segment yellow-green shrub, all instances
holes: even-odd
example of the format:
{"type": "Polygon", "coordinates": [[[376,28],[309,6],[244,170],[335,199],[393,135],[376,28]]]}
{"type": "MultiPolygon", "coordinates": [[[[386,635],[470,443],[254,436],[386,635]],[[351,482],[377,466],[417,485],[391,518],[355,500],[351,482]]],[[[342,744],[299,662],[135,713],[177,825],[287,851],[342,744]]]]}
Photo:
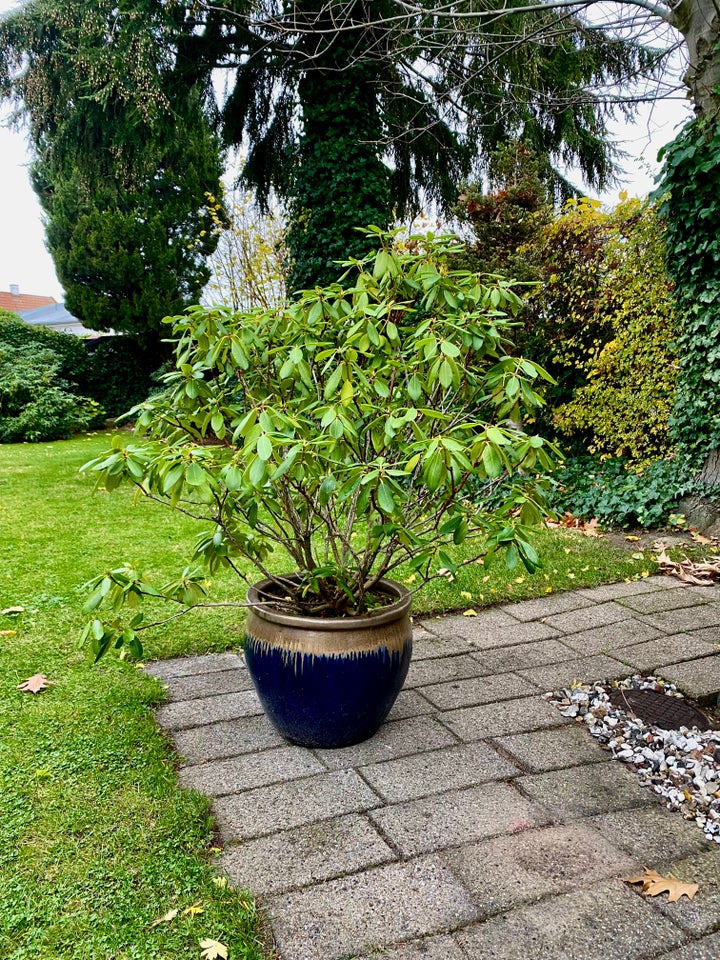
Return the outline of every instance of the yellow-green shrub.
{"type": "MultiPolygon", "coordinates": [[[[563,434],[584,436],[591,452],[625,456],[639,465],[671,453],[668,424],[674,398],[677,362],[673,346],[675,331],[672,285],[665,271],[664,223],[653,206],[632,200],[623,202],[609,215],[591,207],[586,214],[581,204],[572,216],[588,217],[602,242],[594,273],[594,289],[579,290],[578,340],[590,326],[610,332],[610,339],[590,342],[584,369],[588,382],[576,389],[573,399],[555,409],[554,424],[563,434]]],[[[571,343],[561,351],[560,363],[572,356],[571,343]]],[[[588,271],[586,262],[578,265],[579,280],[588,271]]],[[[569,301],[570,318],[575,313],[573,301],[569,301]]]]}

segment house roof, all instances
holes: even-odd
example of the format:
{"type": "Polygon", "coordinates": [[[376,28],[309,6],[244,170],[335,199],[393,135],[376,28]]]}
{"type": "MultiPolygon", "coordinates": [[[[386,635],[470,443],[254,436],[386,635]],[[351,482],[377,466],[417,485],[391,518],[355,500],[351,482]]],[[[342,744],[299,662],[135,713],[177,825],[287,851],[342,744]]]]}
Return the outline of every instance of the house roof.
{"type": "Polygon", "coordinates": [[[85,329],[79,320],[67,311],[64,304],[54,302],[22,313],[22,318],[26,323],[45,327],[82,336],[99,336],[98,332],[85,329]]]}
{"type": "Polygon", "coordinates": [[[18,313],[57,303],[54,297],[15,293],[4,291],[0,291],[0,309],[18,313]]]}

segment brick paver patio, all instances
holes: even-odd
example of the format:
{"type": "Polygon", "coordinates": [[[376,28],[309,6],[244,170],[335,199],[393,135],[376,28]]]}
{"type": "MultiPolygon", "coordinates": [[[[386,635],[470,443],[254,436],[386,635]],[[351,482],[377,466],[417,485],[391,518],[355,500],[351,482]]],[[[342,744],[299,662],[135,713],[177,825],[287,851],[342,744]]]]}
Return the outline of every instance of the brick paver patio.
{"type": "Polygon", "coordinates": [[[654,577],[492,608],[473,618],[450,616],[417,624],[409,678],[387,723],[371,741],[343,750],[310,750],[286,744],[264,718],[241,657],[231,653],[157,662],[148,668],[168,685],[170,702],[158,710],[159,721],[172,735],[182,760],[181,783],[212,796],[223,851],[218,866],[237,884],[259,894],[283,960],[642,960],[720,960],[720,846],[706,841],[700,829],[665,808],[575,722],[564,718],[539,695],[577,679],[589,681],[654,670],[700,701],[714,699],[720,689],[720,587],[688,587],[671,578],[654,577]],[[644,866],[701,883],[695,900],[671,904],[642,898],[618,879],[644,866]]]}

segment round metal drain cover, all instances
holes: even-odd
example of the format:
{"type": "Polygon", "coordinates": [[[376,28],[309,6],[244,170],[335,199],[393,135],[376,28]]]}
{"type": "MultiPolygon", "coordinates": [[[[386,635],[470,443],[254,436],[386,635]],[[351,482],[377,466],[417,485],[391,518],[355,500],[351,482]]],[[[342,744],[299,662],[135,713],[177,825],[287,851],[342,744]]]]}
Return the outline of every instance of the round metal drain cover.
{"type": "Polygon", "coordinates": [[[717,726],[701,710],[682,699],[673,697],[654,691],[629,688],[610,688],[607,693],[613,705],[633,714],[643,721],[665,729],[677,730],[681,727],[696,727],[700,730],[707,730],[717,726]]]}

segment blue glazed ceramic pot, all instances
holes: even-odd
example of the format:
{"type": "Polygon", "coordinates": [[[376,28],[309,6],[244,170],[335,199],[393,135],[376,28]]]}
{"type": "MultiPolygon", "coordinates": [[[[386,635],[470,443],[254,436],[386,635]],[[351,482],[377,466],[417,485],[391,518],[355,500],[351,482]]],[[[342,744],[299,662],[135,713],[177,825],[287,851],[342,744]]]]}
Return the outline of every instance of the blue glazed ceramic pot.
{"type": "Polygon", "coordinates": [[[412,652],[412,630],[409,614],[411,598],[404,586],[388,580],[379,581],[379,590],[394,599],[388,604],[363,616],[329,619],[296,616],[275,610],[260,598],[272,581],[266,580],[252,587],[248,593],[249,607],[245,639],[245,658],[264,710],[281,735],[291,742],[310,747],[335,748],[357,743],[372,736],[386,718],[406,678],[412,652]]]}

